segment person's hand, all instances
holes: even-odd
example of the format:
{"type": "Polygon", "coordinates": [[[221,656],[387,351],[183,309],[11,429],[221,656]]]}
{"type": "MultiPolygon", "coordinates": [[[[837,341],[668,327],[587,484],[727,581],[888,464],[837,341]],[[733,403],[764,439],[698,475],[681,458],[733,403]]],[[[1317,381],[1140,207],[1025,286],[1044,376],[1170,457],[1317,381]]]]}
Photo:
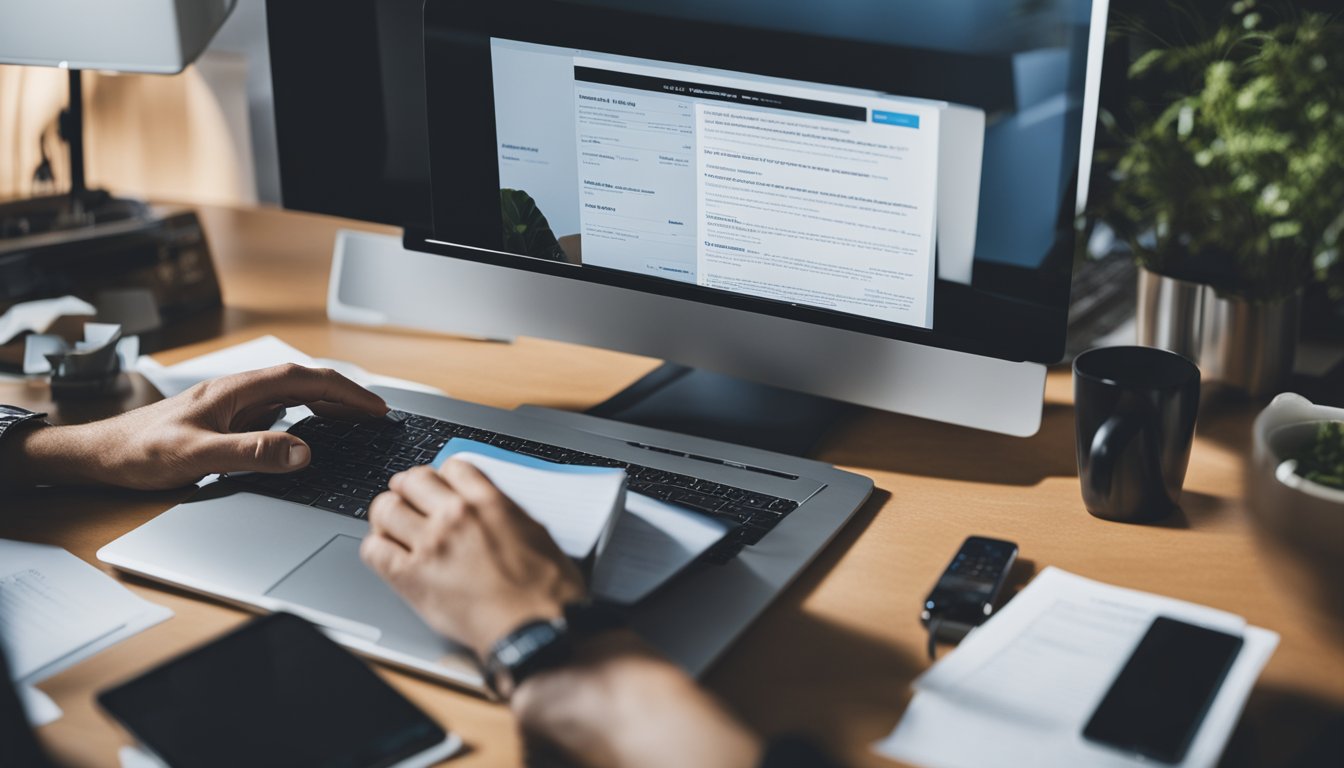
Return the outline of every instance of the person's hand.
{"type": "Polygon", "coordinates": [[[166,489],[190,484],[209,474],[248,471],[278,473],[298,470],[310,463],[311,451],[301,439],[285,432],[266,431],[285,408],[305,404],[321,415],[349,420],[383,416],[389,410],[384,400],[331,370],[308,368],[290,364],[228,376],[201,383],[176,396],[106,420],[78,426],[38,428],[27,431],[16,442],[18,455],[10,465],[16,473],[8,479],[27,484],[104,484],[140,489],[166,489]]]}
{"type": "Polygon", "coordinates": [[[581,574],[544,528],[510,501],[476,468],[460,460],[449,460],[438,473],[423,465],[395,475],[389,483],[390,490],[373,499],[369,514],[370,530],[361,547],[362,559],[409,603],[434,630],[472,649],[482,659],[497,640],[529,620],[560,618],[565,604],[582,598],[586,591],[581,574]]]}

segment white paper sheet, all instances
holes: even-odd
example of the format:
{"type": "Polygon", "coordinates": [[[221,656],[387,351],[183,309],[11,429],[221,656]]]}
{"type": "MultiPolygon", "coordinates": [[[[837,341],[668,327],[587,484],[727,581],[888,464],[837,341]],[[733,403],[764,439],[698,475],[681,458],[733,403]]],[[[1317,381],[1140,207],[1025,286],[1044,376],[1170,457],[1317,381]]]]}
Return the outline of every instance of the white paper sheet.
{"type": "Polygon", "coordinates": [[[34,684],[120,641],[172,616],[171,610],[139,598],[110,577],[61,548],[0,539],[0,643],[7,649],[12,679],[22,685],[34,684]]]}
{"type": "Polygon", "coordinates": [[[624,507],[626,475],[623,470],[613,469],[591,472],[565,472],[527,466],[474,452],[458,452],[453,456],[470,463],[477,468],[522,509],[544,526],[563,552],[576,559],[583,559],[596,550],[601,539],[611,532],[617,512],[624,507]]]}
{"type": "Polygon", "coordinates": [[[137,369],[167,398],[180,393],[200,382],[226,375],[288,363],[313,366],[312,358],[275,337],[267,335],[165,367],[150,358],[143,358],[137,369]]]}
{"type": "MultiPolygon", "coordinates": [[[[166,367],[147,357],[142,357],[136,369],[167,398],[184,391],[199,382],[227,375],[288,363],[293,363],[310,367],[330,367],[363,386],[383,386],[442,395],[439,389],[413,381],[371,373],[353,363],[330,359],[315,359],[272,335],[267,335],[166,367]]],[[[300,412],[309,416],[307,409],[291,409],[290,419],[300,412]]]]}
{"type": "Polygon", "coordinates": [[[1152,622],[1160,615],[1244,636],[1244,643],[1181,766],[1213,766],[1217,761],[1259,673],[1277,645],[1277,634],[1247,625],[1241,617],[1194,604],[1095,582],[1049,567],[985,625],[968,636],[961,645],[914,682],[917,693],[894,732],[874,748],[883,756],[937,768],[1011,766],[1137,766],[1151,763],[1083,740],[1081,730],[1152,622]]]}
{"type": "Polygon", "coordinates": [[[24,709],[29,725],[35,728],[54,722],[63,716],[63,712],[55,702],[41,690],[33,686],[27,685],[21,685],[16,688],[17,695],[24,709]]]}
{"type": "Polygon", "coordinates": [[[729,525],[701,514],[636,493],[628,493],[625,510],[618,520],[610,541],[594,565],[591,588],[599,597],[622,604],[632,604],[638,602],[681,571],[728,532],[729,525]]]}
{"type": "Polygon", "coordinates": [[[91,316],[97,314],[94,306],[76,297],[67,295],[62,297],[25,302],[13,306],[0,317],[0,344],[7,344],[18,334],[28,331],[40,333],[46,331],[55,320],[63,316],[91,316]]]}

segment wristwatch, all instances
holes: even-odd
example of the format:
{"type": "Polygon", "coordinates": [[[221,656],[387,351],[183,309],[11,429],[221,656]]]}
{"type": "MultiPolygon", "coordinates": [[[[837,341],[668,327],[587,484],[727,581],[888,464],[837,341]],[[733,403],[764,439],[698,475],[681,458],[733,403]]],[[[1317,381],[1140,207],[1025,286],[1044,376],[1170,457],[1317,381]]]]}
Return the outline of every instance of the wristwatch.
{"type": "Polygon", "coordinates": [[[0,440],[4,440],[4,436],[20,424],[35,421],[44,424],[45,413],[37,413],[13,406],[0,405],[0,440]]]}
{"type": "Polygon", "coordinates": [[[571,659],[577,640],[625,625],[624,614],[614,606],[588,598],[564,606],[563,615],[555,619],[539,619],[526,622],[496,642],[485,657],[482,667],[485,683],[492,694],[501,701],[508,701],[525,679],[539,672],[563,666],[571,659]]]}

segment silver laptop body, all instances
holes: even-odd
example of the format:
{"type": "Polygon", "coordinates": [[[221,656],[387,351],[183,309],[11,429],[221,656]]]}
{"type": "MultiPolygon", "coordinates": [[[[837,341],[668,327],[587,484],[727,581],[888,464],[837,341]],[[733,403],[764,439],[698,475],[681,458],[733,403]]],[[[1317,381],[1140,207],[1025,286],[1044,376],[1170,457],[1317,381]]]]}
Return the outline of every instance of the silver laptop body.
{"type": "MultiPolygon", "coordinates": [[[[287,610],[309,618],[346,646],[379,660],[477,691],[484,687],[471,655],[435,634],[408,606],[359,561],[358,546],[369,525],[363,520],[252,493],[227,480],[204,487],[191,498],[98,550],[98,559],[118,569],[260,611],[287,610]]],[[[632,625],[641,635],[692,674],[699,675],[812,560],[870,495],[873,481],[819,462],[566,412],[532,408],[508,411],[438,396],[375,388],[394,409],[652,467],[793,500],[801,503],[757,543],[723,565],[697,563],[632,609],[632,625]],[[794,479],[638,447],[633,443],[765,468],[794,479]]]]}

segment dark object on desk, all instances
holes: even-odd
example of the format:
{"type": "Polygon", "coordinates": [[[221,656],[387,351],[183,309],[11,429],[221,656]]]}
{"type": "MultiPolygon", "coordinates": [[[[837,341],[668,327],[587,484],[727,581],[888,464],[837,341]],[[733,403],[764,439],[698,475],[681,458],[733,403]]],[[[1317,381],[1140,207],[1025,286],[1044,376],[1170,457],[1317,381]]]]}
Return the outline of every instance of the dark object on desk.
{"type": "Polygon", "coordinates": [[[1150,347],[1112,347],[1089,350],[1074,359],[1075,415],[1078,465],[1084,503],[1091,514],[1102,519],[1135,523],[1159,520],[1177,509],[1192,444],[1200,395],[1200,371],[1192,362],[1178,354],[1150,347]]]}
{"type": "Polygon", "coordinates": [[[164,762],[177,768],[221,768],[248,765],[360,768],[391,765],[443,742],[447,735],[436,723],[378,677],[367,666],[302,619],[279,612],[255,620],[228,635],[166,663],[133,680],[98,695],[98,703],[164,762]]]}
{"type": "Polygon", "coordinates": [[[929,630],[928,654],[931,659],[935,657],[937,642],[956,643],[991,615],[1018,553],[1018,546],[1012,542],[977,536],[967,538],[926,599],[921,612],[921,621],[929,630]]]}
{"type": "Polygon", "coordinates": [[[38,198],[7,204],[0,209],[0,313],[19,302],[75,294],[99,308],[99,321],[121,323],[128,335],[154,330],[157,325],[222,305],[218,281],[201,224],[193,211],[164,210],[90,191],[91,207],[74,220],[52,209],[67,201],[66,197],[38,198]],[[129,291],[134,306],[134,293],[146,296],[143,302],[157,310],[158,317],[132,324],[117,315],[117,305],[126,305],[129,291]]]}
{"type": "Polygon", "coordinates": [[[1084,728],[1083,735],[1089,740],[1169,764],[1181,762],[1244,642],[1241,637],[1159,616],[1154,621],[1084,728]]]}
{"type": "Polygon", "coordinates": [[[10,680],[9,667],[0,647],[0,766],[23,766],[27,768],[46,768],[50,765],[36,740],[29,724],[25,710],[10,680]]]}
{"type": "MultiPolygon", "coordinates": [[[[82,349],[68,347],[59,351],[48,352],[44,355],[51,365],[50,385],[53,399],[66,399],[80,397],[95,397],[112,393],[122,372],[118,344],[122,337],[121,331],[117,328],[106,341],[97,347],[82,349]]],[[[29,344],[36,337],[29,336],[29,344]]]]}

